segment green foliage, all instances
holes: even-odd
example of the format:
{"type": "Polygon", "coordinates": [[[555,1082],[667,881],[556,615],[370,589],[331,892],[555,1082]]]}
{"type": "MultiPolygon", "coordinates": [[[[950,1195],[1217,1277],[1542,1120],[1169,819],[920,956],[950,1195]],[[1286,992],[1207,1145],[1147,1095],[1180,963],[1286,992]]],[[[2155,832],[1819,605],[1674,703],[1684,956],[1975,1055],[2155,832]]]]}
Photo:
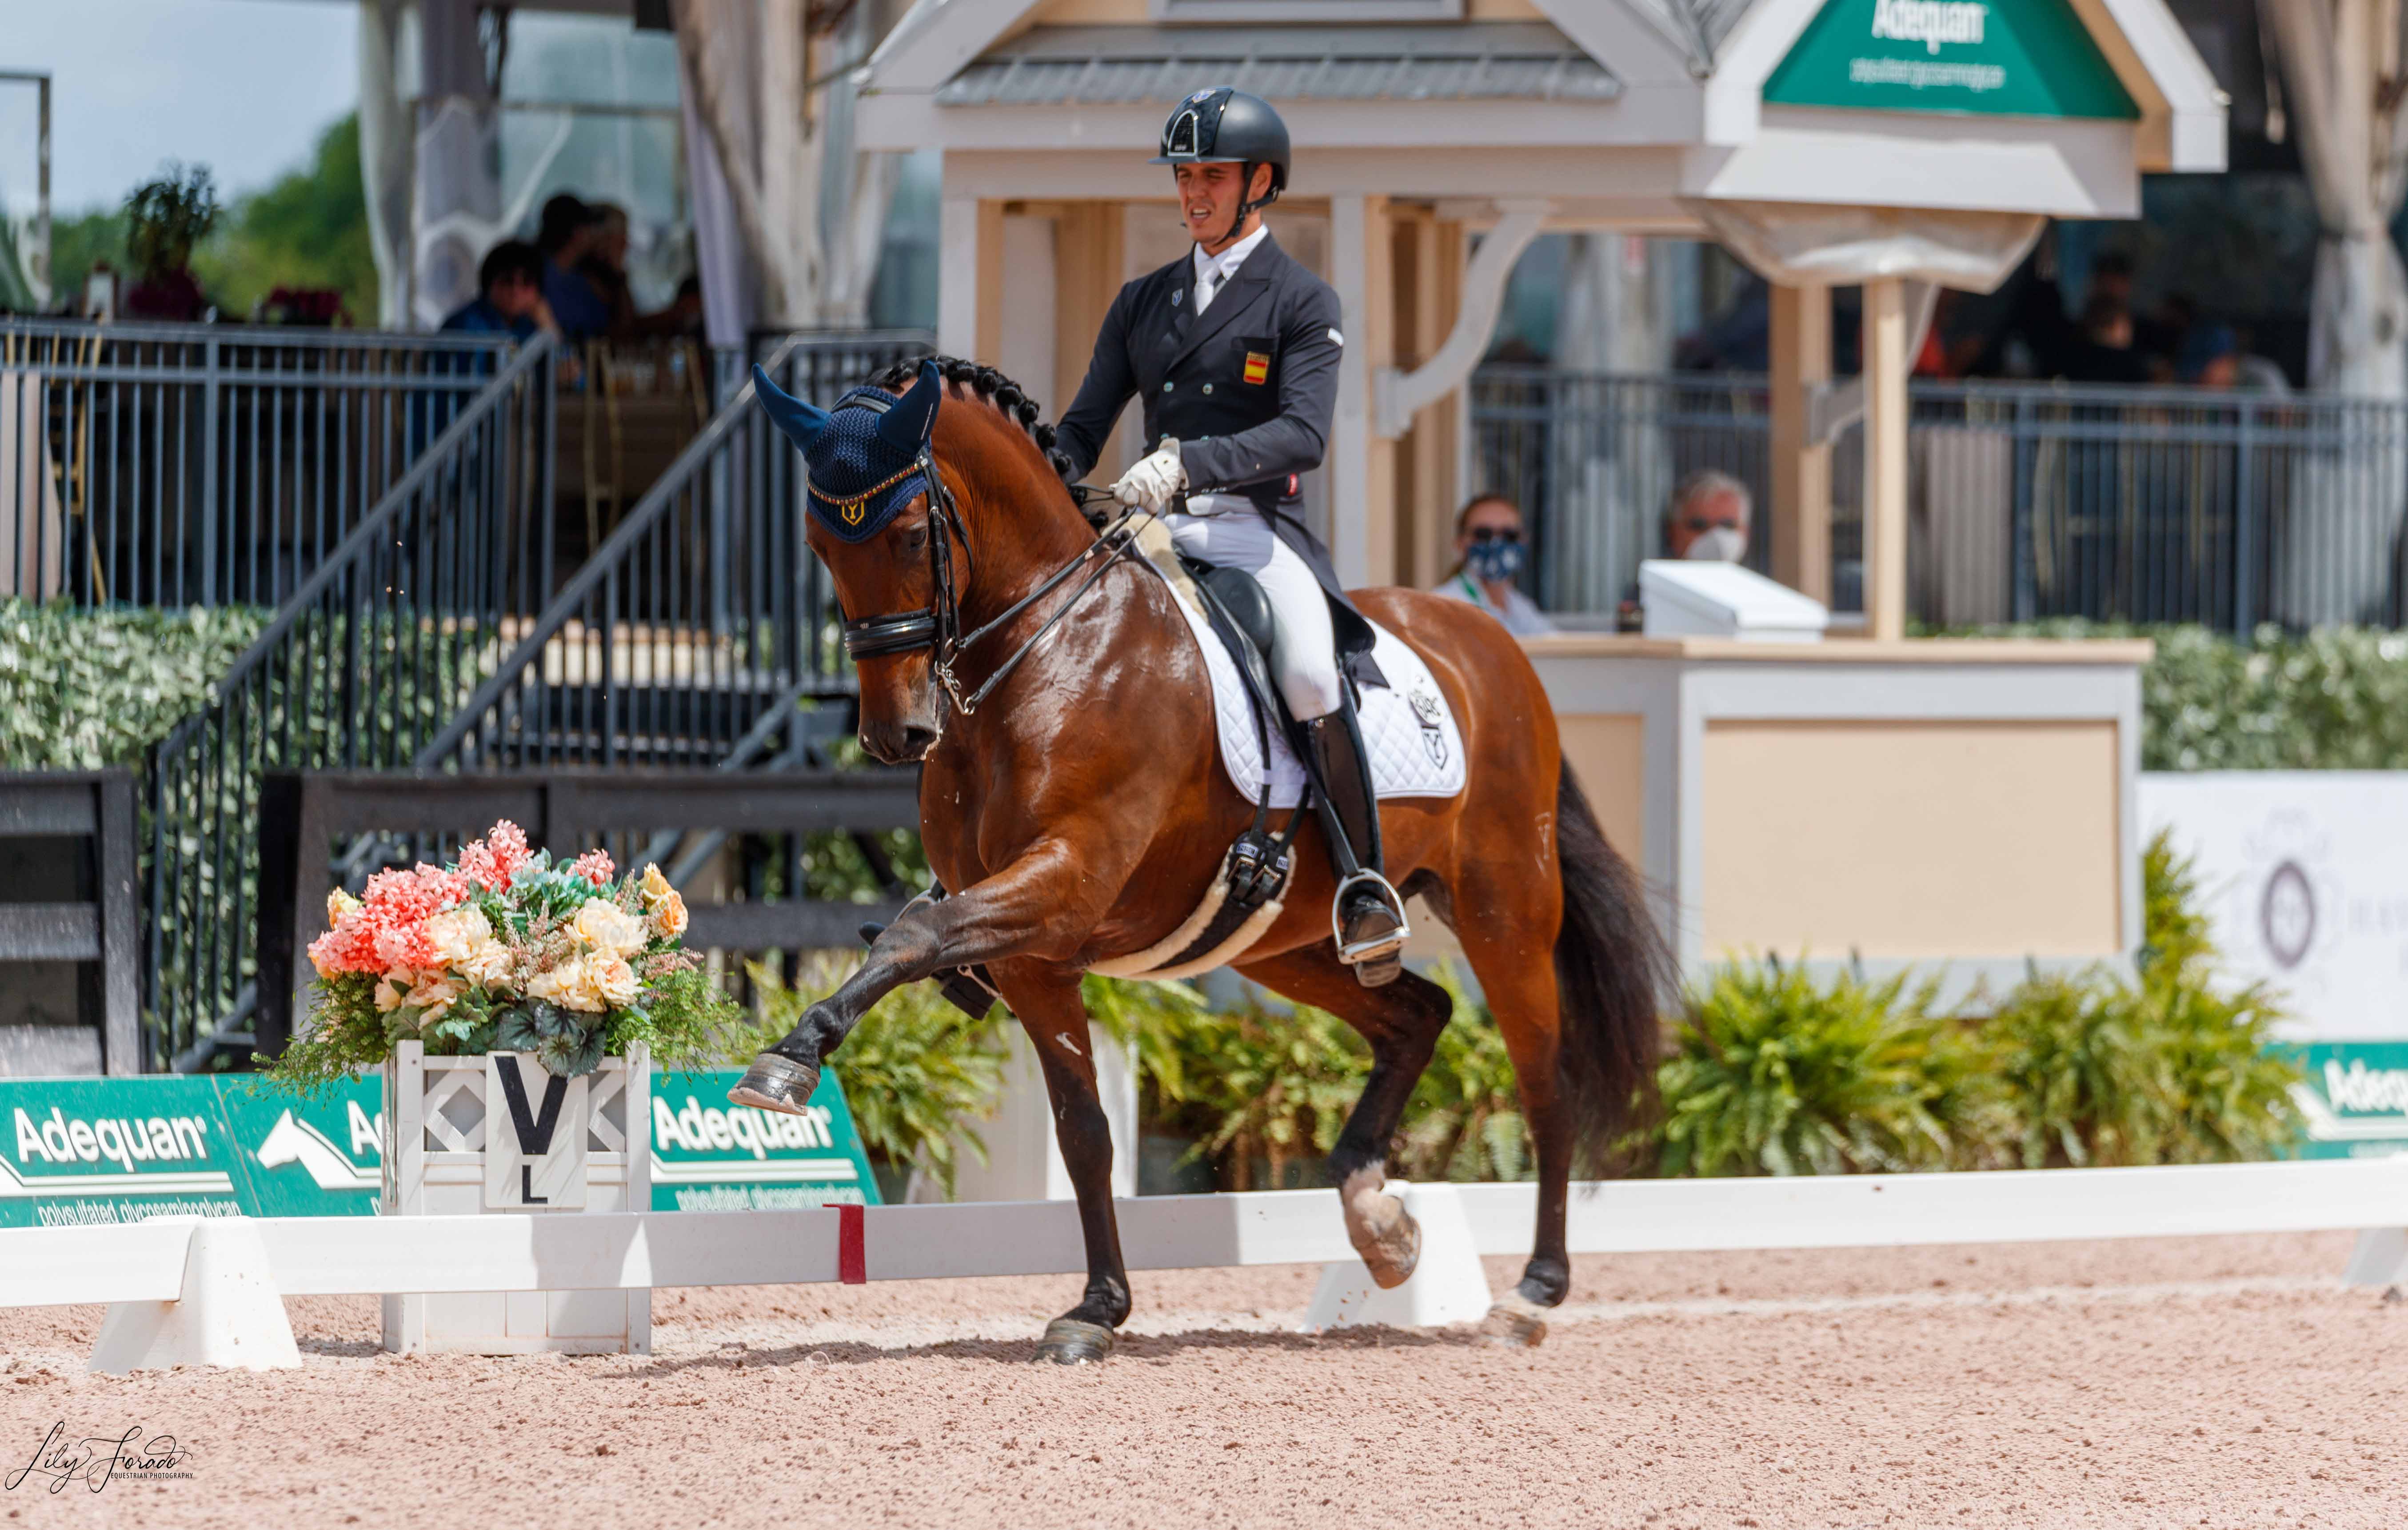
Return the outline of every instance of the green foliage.
{"type": "MultiPolygon", "coordinates": [[[[1090,1012],[1109,1034],[1136,1044],[1147,1127],[1195,1140],[1197,1154],[1218,1159],[1220,1182],[1234,1190],[1286,1184],[1291,1169],[1331,1151],[1371,1067],[1369,1049],[1349,1024],[1325,1010],[1259,1002],[1215,1011],[1188,986],[1088,978],[1084,991],[1090,1012]]],[[[1391,1169],[1410,1179],[1527,1179],[1533,1172],[1511,1065],[1493,1018],[1465,996],[1457,975],[1443,965],[1435,976],[1455,998],[1455,1011],[1408,1106],[1389,1159],[1391,1169]]]]}
{"type": "Polygon", "coordinates": [[[192,608],[183,611],[84,610],[10,598],[0,601],[0,764],[10,769],[85,769],[137,763],[144,751],[207,701],[212,685],[256,637],[267,614],[250,608],[192,608]]]}
{"type": "Polygon", "coordinates": [[[716,1065],[748,1035],[746,1010],[696,966],[655,977],[648,982],[646,1001],[639,1007],[613,1011],[605,1051],[623,1056],[630,1045],[639,1041],[649,1048],[652,1058],[666,1069],[681,1070],[716,1065]]]}
{"type": "Polygon", "coordinates": [[[1980,630],[1979,635],[2061,638],[2146,637],[2157,649],[2143,675],[2143,767],[2149,770],[2408,768],[2408,633],[2363,627],[2327,627],[2296,636],[2272,625],[2259,626],[2246,641],[2196,624],[2146,626],[2061,621],[1980,630]]]}
{"type": "Polygon", "coordinates": [[[2215,953],[2198,906],[2195,875],[2160,833],[2144,853],[2145,943],[2138,983],[2103,972],[2080,980],[2035,976],[2010,994],[1989,1024],[2021,1123],[2020,1161],[2027,1165],[2229,1162],[2271,1157],[2295,1142],[2300,1126],[2289,1092],[2300,1077],[2295,1065],[2268,1050],[2281,1011],[2262,984],[2230,990],[2214,979],[2215,953]]]}
{"type": "Polygon", "coordinates": [[[1983,1040],[1974,1029],[1931,1013],[1935,991],[1929,985],[1909,992],[1904,975],[1874,985],[1849,972],[1823,987],[1799,965],[1772,962],[1727,967],[1688,995],[1670,1054],[1657,1071],[1662,1111],[1656,1172],[1669,1176],[1915,1171],[1984,1165],[1994,1161],[2008,1123],[1983,1040]]]}
{"type": "MultiPolygon", "coordinates": [[[[865,1149],[873,1161],[896,1170],[916,1165],[935,1177],[950,1195],[957,1175],[956,1137],[983,1161],[984,1146],[973,1123],[991,1114],[1000,1095],[1005,1053],[996,1015],[974,1021],[952,1006],[930,983],[912,983],[892,992],[862,1018],[834,1060],[865,1149]]],[[[823,954],[811,960],[791,988],[768,966],[754,965],[746,968],[762,995],[761,1022],[728,1052],[731,1059],[746,1059],[790,1031],[811,1004],[832,993],[859,966],[859,958],[823,954]]]]}
{"type": "Polygon", "coordinates": [[[66,298],[79,312],[87,278],[96,266],[104,264],[122,273],[130,269],[125,249],[127,222],[122,207],[93,208],[77,216],[54,218],[51,237],[51,289],[54,301],[66,298]]]}
{"type": "Polygon", "coordinates": [[[368,223],[355,113],[330,125],[319,137],[306,164],[283,176],[263,191],[238,200],[219,234],[201,249],[194,263],[203,282],[229,317],[247,317],[275,289],[333,290],[342,294],[344,307],[354,326],[372,327],[378,322],[380,289],[368,223]]]}
{"type": "Polygon", "coordinates": [[[211,172],[204,165],[185,166],[170,162],[162,176],[136,187],[125,204],[127,250],[136,271],[146,280],[154,280],[189,268],[194,249],[216,227],[221,211],[211,172]]]}
{"type": "Polygon", "coordinates": [[[271,1065],[262,1059],[264,1085],[311,1098],[388,1059],[400,1037],[392,1033],[372,1001],[378,979],[367,974],[340,974],[313,983],[310,1007],[317,1022],[307,1034],[295,1037],[271,1065]]]}

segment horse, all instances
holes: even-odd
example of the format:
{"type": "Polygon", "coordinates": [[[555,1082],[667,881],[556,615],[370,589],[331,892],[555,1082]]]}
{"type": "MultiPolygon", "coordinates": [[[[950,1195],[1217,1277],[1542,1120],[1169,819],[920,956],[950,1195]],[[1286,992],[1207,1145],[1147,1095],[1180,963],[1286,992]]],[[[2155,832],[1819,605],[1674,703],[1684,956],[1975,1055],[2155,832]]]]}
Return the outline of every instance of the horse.
{"type": "MultiPolygon", "coordinates": [[[[899,984],[979,967],[1025,1029],[1039,1063],[1078,1206],[1089,1273],[1080,1302],[1049,1325],[1034,1358],[1068,1364],[1104,1359],[1132,1307],[1110,1187],[1111,1151],[1080,979],[1092,965],[1154,948],[1191,915],[1254,811],[1219,766],[1207,664],[1164,576],[1140,561],[1116,556],[1062,480],[1033,400],[993,368],[941,357],[915,384],[910,363],[874,378],[892,412],[934,411],[923,455],[930,483],[875,535],[848,540],[812,516],[807,544],[828,570],[855,642],[861,745],[880,762],[920,763],[919,811],[927,864],[949,895],[913,904],[876,937],[862,966],[759,1057],[732,1098],[770,1109],[799,1110],[825,1061],[868,1008],[899,984]]],[[[1567,1191],[1576,1163],[1612,1151],[1650,1086],[1667,960],[1639,877],[1609,843],[1562,756],[1554,715],[1531,662],[1498,621],[1471,605],[1402,589],[1355,592],[1359,608],[1422,655],[1453,709],[1466,747],[1466,786],[1453,799],[1388,799],[1379,808],[1389,875],[1454,930],[1493,1012],[1513,1066],[1540,1183],[1533,1251],[1519,1282],[1479,1324],[1486,1341],[1536,1346],[1568,1289],[1567,1191]]],[[[1338,960],[1328,912],[1337,886],[1318,823],[1303,824],[1281,915],[1233,966],[1285,998],[1335,1012],[1365,1037],[1373,1065],[1326,1163],[1351,1241],[1383,1288],[1402,1283],[1419,1257],[1420,1229],[1385,1182],[1387,1147],[1453,1008],[1444,989],[1415,972],[1370,988],[1338,960]]]]}

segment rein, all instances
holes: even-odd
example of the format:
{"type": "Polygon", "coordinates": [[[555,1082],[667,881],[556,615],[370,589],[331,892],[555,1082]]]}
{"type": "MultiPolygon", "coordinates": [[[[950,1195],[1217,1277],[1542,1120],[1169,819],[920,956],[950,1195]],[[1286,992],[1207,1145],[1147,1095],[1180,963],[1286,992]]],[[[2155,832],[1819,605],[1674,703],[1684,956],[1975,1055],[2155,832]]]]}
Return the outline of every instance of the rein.
{"type": "Polygon", "coordinates": [[[917,610],[847,622],[842,630],[847,654],[854,660],[934,648],[933,669],[959,714],[969,717],[1080,601],[1104,573],[1127,555],[1135,536],[1126,515],[1102,529],[1090,545],[998,615],[967,634],[961,632],[959,593],[953,571],[952,542],[958,538],[975,578],[975,556],[952,492],[925,450],[913,465],[930,482],[932,604],[917,610]],[[1064,602],[974,690],[965,694],[953,667],[974,645],[990,636],[1087,565],[1099,552],[1103,555],[1064,602]]]}

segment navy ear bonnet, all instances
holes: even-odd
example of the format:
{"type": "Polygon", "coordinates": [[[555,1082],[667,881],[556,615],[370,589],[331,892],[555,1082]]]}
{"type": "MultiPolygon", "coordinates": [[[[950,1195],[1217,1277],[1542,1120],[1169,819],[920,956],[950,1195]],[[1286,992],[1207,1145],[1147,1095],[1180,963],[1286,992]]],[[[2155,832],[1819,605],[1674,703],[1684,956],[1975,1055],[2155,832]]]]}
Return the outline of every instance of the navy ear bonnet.
{"type": "Polygon", "coordinates": [[[927,450],[943,388],[936,364],[923,361],[916,382],[898,400],[875,387],[858,387],[843,394],[833,409],[824,411],[780,390],[757,365],[752,368],[756,398],[782,432],[804,452],[808,472],[806,502],[810,514],[840,539],[856,543],[880,533],[912,499],[930,491],[927,450]]]}

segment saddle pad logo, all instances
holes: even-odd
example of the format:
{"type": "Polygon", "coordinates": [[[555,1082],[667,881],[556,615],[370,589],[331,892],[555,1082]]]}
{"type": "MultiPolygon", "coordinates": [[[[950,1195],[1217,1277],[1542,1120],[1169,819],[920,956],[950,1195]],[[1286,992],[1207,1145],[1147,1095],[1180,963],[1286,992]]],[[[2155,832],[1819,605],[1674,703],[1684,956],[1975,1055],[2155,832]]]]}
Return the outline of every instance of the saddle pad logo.
{"type": "Polygon", "coordinates": [[[1245,383],[1258,385],[1267,382],[1270,358],[1267,353],[1250,351],[1246,354],[1242,377],[1245,383]]]}
{"type": "Polygon", "coordinates": [[[1441,723],[1443,713],[1439,698],[1417,684],[1406,698],[1420,728],[1424,746],[1435,766],[1443,769],[1448,763],[1449,751],[1441,723]]]}

